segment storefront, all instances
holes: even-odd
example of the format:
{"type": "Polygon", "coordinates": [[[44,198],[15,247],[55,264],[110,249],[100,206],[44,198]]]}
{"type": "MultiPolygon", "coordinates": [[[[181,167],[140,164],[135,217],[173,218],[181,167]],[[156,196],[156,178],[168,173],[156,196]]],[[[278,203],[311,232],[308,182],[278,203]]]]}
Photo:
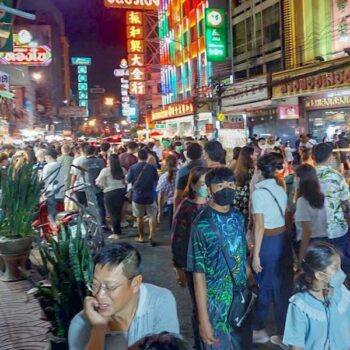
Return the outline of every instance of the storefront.
{"type": "Polygon", "coordinates": [[[349,136],[350,130],[350,89],[348,90],[342,90],[339,92],[330,93],[311,97],[307,97],[303,99],[304,107],[308,120],[310,132],[316,140],[320,141],[326,138],[326,140],[332,140],[335,134],[346,132],[349,136]]]}
{"type": "MultiPolygon", "coordinates": [[[[188,101],[181,102],[163,106],[152,111],[151,118],[151,123],[162,124],[166,126],[162,129],[163,137],[173,137],[178,136],[182,137],[194,135],[194,117],[195,109],[192,102],[188,101]]],[[[200,136],[208,135],[206,125],[213,123],[212,113],[204,109],[199,109],[196,114],[198,117],[198,128],[200,136]]]]}
{"type": "Polygon", "coordinates": [[[256,134],[260,136],[264,136],[274,134],[275,130],[276,118],[275,103],[270,99],[269,80],[268,76],[261,76],[254,79],[250,79],[239,83],[234,84],[228,87],[222,96],[222,112],[225,116],[226,122],[233,118],[238,122],[243,121],[243,123],[238,124],[241,129],[233,129],[231,133],[224,127],[219,129],[219,138],[230,147],[245,145],[247,137],[256,134]],[[228,136],[229,140],[225,140],[228,136]]]}
{"type": "MultiPolygon", "coordinates": [[[[342,58],[292,70],[274,74],[272,79],[273,89],[272,97],[278,104],[285,103],[285,101],[294,98],[299,98],[298,105],[300,117],[295,127],[299,134],[308,132],[312,134],[317,141],[322,141],[323,139],[332,140],[335,133],[339,133],[343,131],[350,133],[350,57],[344,57],[342,58]]],[[[295,108],[297,108],[296,104],[294,103],[295,108]]]]}

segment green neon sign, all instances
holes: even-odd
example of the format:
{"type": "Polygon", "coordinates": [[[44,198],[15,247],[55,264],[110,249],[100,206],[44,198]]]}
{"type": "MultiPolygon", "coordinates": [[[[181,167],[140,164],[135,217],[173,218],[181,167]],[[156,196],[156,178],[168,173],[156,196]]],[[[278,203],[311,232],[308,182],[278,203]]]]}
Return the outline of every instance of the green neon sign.
{"type": "Polygon", "coordinates": [[[78,90],[81,91],[87,91],[88,89],[88,84],[86,83],[78,83],[78,90]]]}
{"type": "Polygon", "coordinates": [[[87,83],[87,75],[85,74],[79,74],[78,77],[78,82],[83,83],[87,83]]]}
{"type": "Polygon", "coordinates": [[[92,60],[91,57],[72,57],[71,60],[71,64],[74,65],[90,65],[92,64],[92,60]]]}
{"type": "Polygon", "coordinates": [[[88,98],[88,93],[85,91],[79,91],[79,100],[89,99],[88,98]]]}
{"type": "Polygon", "coordinates": [[[227,55],[227,27],[225,11],[224,9],[214,8],[209,8],[205,10],[205,37],[207,58],[209,62],[225,62],[227,55]]]}
{"type": "Polygon", "coordinates": [[[79,106],[82,107],[88,107],[88,100],[79,100],[79,106]]]}
{"type": "Polygon", "coordinates": [[[87,74],[87,66],[78,66],[77,69],[78,74],[87,74]]]}

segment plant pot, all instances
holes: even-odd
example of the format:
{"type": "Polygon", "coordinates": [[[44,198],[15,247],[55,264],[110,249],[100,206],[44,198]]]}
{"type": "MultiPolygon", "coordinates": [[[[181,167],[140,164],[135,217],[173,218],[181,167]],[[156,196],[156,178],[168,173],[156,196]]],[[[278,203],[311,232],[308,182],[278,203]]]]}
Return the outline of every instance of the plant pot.
{"type": "Polygon", "coordinates": [[[0,280],[8,282],[13,281],[17,281],[25,278],[20,270],[25,270],[25,263],[29,256],[32,244],[32,237],[26,237],[24,238],[16,239],[12,239],[0,238],[0,280]]]}

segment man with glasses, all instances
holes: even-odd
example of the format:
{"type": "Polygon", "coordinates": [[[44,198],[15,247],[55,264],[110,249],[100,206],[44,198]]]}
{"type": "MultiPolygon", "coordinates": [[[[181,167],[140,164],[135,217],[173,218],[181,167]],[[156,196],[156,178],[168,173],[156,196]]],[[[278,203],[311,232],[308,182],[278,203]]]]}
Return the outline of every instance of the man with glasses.
{"type": "Polygon", "coordinates": [[[84,310],[74,317],[70,326],[68,339],[70,350],[116,350],[122,350],[149,334],[155,334],[166,331],[179,334],[179,325],[175,299],[170,291],[150,284],[142,283],[143,278],[140,271],[141,257],[139,252],[132,246],[125,242],[117,242],[103,249],[100,254],[96,257],[93,280],[88,287],[91,292],[92,296],[85,299],[84,310]]]}

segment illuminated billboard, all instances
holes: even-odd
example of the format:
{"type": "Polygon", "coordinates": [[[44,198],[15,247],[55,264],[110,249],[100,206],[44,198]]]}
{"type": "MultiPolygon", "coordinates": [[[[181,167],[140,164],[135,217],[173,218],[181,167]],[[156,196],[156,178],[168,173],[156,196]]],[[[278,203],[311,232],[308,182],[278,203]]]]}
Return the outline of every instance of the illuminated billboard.
{"type": "Polygon", "coordinates": [[[0,52],[0,64],[8,64],[34,66],[47,66],[52,62],[51,41],[51,27],[46,25],[27,25],[23,26],[14,26],[13,43],[13,50],[10,52],[0,52]]]}
{"type": "Polygon", "coordinates": [[[120,8],[138,10],[158,10],[160,4],[160,0],[104,0],[104,3],[106,7],[113,8],[120,8]]]}

